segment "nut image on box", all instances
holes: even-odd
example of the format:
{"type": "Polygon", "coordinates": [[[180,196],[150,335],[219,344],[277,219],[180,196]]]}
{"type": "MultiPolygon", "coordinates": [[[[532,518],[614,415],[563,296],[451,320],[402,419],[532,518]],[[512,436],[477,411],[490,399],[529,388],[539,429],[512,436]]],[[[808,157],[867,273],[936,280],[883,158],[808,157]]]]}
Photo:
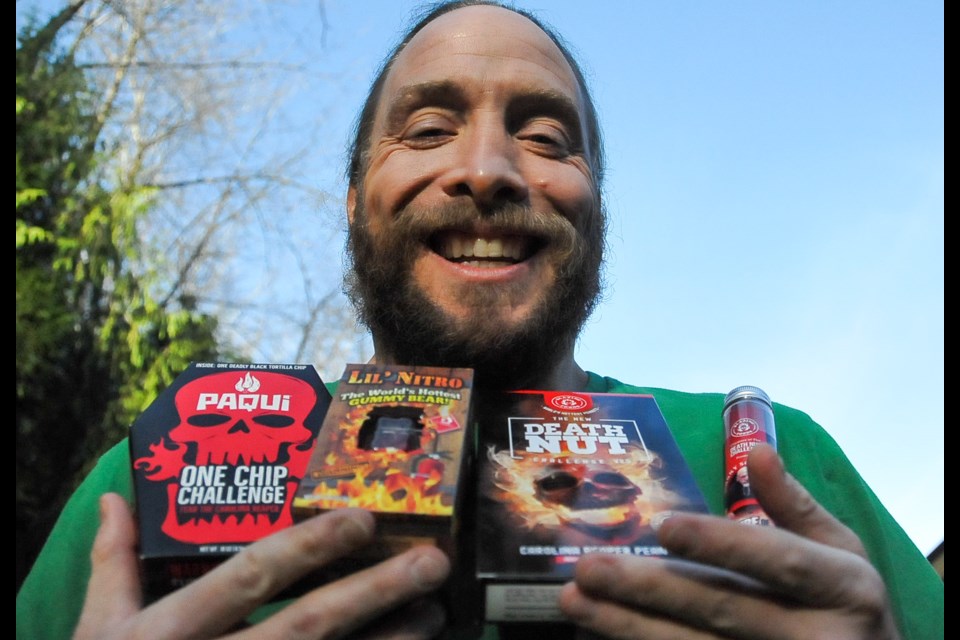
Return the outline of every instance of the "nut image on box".
{"type": "Polygon", "coordinates": [[[250,543],[292,524],[291,504],[331,397],[312,365],[209,363],[193,363],[132,424],[130,442],[140,539],[140,560],[147,600],[152,600],[195,579],[250,543]]]}
{"type": "Polygon", "coordinates": [[[473,373],[472,369],[366,364],[346,367],[317,438],[317,443],[294,501],[294,517],[300,519],[335,508],[360,507],[375,512],[383,542],[379,551],[384,554],[416,542],[429,542],[447,547],[453,535],[459,500],[458,490],[465,465],[473,373]]]}

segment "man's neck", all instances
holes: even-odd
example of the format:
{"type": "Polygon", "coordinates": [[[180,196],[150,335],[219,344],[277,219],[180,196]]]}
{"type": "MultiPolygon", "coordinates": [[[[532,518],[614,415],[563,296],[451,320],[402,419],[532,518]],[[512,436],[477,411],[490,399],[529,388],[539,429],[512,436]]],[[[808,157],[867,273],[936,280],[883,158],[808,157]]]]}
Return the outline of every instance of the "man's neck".
{"type": "Polygon", "coordinates": [[[586,388],[588,380],[588,375],[571,356],[562,360],[557,366],[550,370],[547,376],[540,380],[536,388],[543,390],[548,390],[581,391],[586,388]]]}
{"type": "MultiPolygon", "coordinates": [[[[588,382],[588,375],[574,359],[572,353],[568,353],[563,357],[551,368],[531,378],[529,382],[524,386],[530,389],[564,391],[580,391],[585,390],[588,382]]],[[[378,350],[370,360],[371,363],[407,364],[398,362],[388,355],[383,355],[383,350],[378,350]]]]}

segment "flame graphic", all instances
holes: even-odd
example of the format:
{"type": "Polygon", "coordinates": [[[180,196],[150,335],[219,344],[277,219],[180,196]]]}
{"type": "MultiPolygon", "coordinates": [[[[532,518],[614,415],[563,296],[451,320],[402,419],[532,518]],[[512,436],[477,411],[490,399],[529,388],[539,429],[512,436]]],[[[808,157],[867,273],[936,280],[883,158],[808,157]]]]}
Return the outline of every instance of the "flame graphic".
{"type": "Polygon", "coordinates": [[[299,499],[297,503],[311,508],[326,509],[346,507],[359,507],[378,512],[409,513],[432,515],[452,515],[453,507],[438,490],[441,478],[440,472],[432,472],[425,476],[418,475],[412,476],[398,471],[390,472],[381,480],[369,480],[369,474],[364,470],[358,470],[352,478],[337,481],[333,487],[323,484],[317,486],[312,495],[299,499]]]}
{"type": "MultiPolygon", "coordinates": [[[[424,429],[418,449],[406,451],[392,449],[384,450],[371,450],[360,448],[358,444],[360,431],[371,407],[353,407],[341,419],[336,435],[331,436],[338,444],[324,456],[324,475],[328,478],[316,486],[310,494],[297,499],[298,506],[321,509],[348,507],[359,507],[382,512],[409,512],[432,515],[451,515],[453,511],[452,500],[441,491],[442,465],[427,465],[409,473],[404,470],[416,465],[419,459],[430,458],[425,452],[430,450],[437,437],[435,429],[424,429]]],[[[425,414],[436,414],[436,406],[423,407],[425,414]]],[[[379,406],[401,406],[396,403],[379,406]]]]}
{"type": "Polygon", "coordinates": [[[261,384],[259,380],[249,372],[246,372],[245,376],[240,379],[235,386],[236,391],[240,392],[253,393],[257,392],[260,388],[261,384]]]}
{"type": "Polygon", "coordinates": [[[160,442],[149,445],[150,455],[139,458],[134,463],[134,467],[144,471],[145,476],[152,481],[162,481],[178,478],[182,470],[186,465],[184,458],[187,448],[185,444],[169,441],[162,437],[160,442]],[[167,441],[173,448],[166,446],[167,441]]]}

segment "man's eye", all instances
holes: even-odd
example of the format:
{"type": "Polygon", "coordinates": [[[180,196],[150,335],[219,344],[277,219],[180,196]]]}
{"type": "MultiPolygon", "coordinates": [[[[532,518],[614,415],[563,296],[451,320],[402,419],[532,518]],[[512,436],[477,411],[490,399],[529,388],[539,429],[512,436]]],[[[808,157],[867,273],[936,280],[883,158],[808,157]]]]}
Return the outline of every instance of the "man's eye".
{"type": "Polygon", "coordinates": [[[562,130],[549,124],[535,123],[527,126],[518,133],[518,137],[533,146],[536,150],[556,156],[568,155],[571,151],[569,139],[562,130]]]}
{"type": "Polygon", "coordinates": [[[447,131],[438,127],[428,128],[417,130],[412,133],[412,137],[421,138],[427,138],[438,137],[448,135],[447,131]]]}
{"type": "Polygon", "coordinates": [[[440,141],[455,134],[455,128],[448,118],[440,114],[428,113],[418,115],[410,120],[401,136],[403,140],[413,144],[432,144],[440,141]]]}
{"type": "Polygon", "coordinates": [[[527,138],[532,141],[540,144],[551,145],[557,145],[561,144],[561,141],[553,137],[543,134],[533,134],[527,138]]]}
{"type": "Polygon", "coordinates": [[[554,136],[538,134],[525,136],[524,141],[536,152],[549,157],[556,158],[566,157],[572,153],[568,143],[565,138],[554,136]]]}
{"type": "Polygon", "coordinates": [[[453,133],[447,128],[432,126],[434,127],[419,127],[410,129],[403,135],[403,140],[410,148],[421,148],[428,149],[442,144],[452,137],[453,133]]]}

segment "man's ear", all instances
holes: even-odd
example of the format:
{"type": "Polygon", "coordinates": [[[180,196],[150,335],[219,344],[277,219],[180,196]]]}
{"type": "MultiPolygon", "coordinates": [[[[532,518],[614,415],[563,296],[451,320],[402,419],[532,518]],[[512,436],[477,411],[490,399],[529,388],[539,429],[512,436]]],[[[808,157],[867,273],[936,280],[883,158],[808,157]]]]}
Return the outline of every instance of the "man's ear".
{"type": "Polygon", "coordinates": [[[358,194],[355,186],[351,184],[348,189],[346,204],[348,221],[349,225],[353,225],[358,194]]]}

